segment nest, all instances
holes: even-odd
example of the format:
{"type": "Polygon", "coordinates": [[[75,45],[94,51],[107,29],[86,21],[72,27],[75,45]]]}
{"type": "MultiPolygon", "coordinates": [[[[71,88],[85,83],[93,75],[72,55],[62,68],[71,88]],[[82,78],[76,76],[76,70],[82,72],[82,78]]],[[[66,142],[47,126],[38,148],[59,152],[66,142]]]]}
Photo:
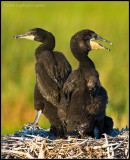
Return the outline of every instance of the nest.
{"type": "Polygon", "coordinates": [[[129,130],[126,126],[125,130],[124,128],[120,131],[117,129],[113,129],[112,136],[105,134],[104,133],[104,138],[99,139],[95,139],[90,137],[88,137],[84,139],[80,139],[69,137],[67,138],[69,139],[57,139],[51,134],[49,129],[44,129],[40,127],[36,128],[29,129],[29,128],[26,124],[26,128],[22,127],[23,131],[20,130],[19,132],[15,131],[13,134],[2,136],[1,139],[2,143],[1,148],[1,158],[6,159],[37,159],[41,158],[46,159],[97,159],[101,158],[110,159],[110,158],[115,159],[128,159],[129,157],[129,145],[128,147],[129,141],[129,130]]]}

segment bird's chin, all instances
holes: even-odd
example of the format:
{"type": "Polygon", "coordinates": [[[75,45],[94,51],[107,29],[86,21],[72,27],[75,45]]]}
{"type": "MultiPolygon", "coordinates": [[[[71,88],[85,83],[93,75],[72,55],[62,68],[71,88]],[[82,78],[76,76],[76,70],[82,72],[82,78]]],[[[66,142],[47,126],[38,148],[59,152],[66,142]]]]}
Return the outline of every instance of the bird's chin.
{"type": "Polygon", "coordinates": [[[105,49],[109,51],[110,51],[110,49],[98,43],[91,40],[90,41],[90,45],[92,50],[101,49],[105,49]]]}

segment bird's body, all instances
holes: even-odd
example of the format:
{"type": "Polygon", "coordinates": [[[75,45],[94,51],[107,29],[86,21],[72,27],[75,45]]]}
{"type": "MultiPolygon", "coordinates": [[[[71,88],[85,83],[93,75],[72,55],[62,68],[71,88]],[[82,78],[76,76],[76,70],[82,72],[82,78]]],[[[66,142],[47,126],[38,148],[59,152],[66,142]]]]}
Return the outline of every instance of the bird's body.
{"type": "MultiPolygon", "coordinates": [[[[64,83],[68,77],[71,71],[71,67],[68,62],[67,60],[61,52],[53,51],[55,52],[48,51],[44,50],[46,51],[42,51],[41,54],[38,59],[35,66],[35,70],[37,79],[37,85],[41,94],[45,96],[44,97],[47,101],[51,102],[54,106],[57,106],[59,102],[60,98],[60,94],[64,83]]],[[[37,54],[37,50],[36,49],[35,55],[37,54]]]]}
{"type": "MultiPolygon", "coordinates": [[[[57,107],[60,101],[60,96],[63,85],[65,82],[71,71],[71,67],[68,62],[64,56],[61,52],[53,51],[55,52],[43,51],[41,55],[37,61],[35,67],[36,76],[37,80],[36,85],[37,91],[37,93],[35,89],[34,94],[34,107],[37,111],[41,109],[41,105],[42,107],[42,112],[46,117],[49,121],[51,125],[51,130],[53,134],[57,137],[64,137],[63,128],[61,121],[58,115],[58,109],[57,107]],[[40,105],[37,103],[36,102],[42,101],[42,104],[40,105]]],[[[37,49],[35,53],[36,54],[37,53],[37,49]]]]}
{"type": "Polygon", "coordinates": [[[52,131],[55,132],[55,135],[58,136],[57,130],[62,130],[62,127],[61,122],[58,116],[57,107],[60,100],[60,95],[63,85],[68,77],[71,71],[71,67],[69,63],[63,54],[63,53],[57,51],[53,51],[53,50],[55,46],[55,39],[53,35],[49,32],[39,28],[34,28],[36,29],[32,29],[24,34],[13,37],[16,39],[19,38],[31,39],[32,40],[38,41],[42,43],[35,51],[36,63],[35,67],[36,77],[36,83],[34,91],[34,107],[37,111],[37,115],[33,124],[37,124],[39,118],[42,112],[46,117],[47,117],[51,124],[52,131]]]}
{"type": "MultiPolygon", "coordinates": [[[[56,107],[51,103],[44,98],[40,92],[37,86],[37,82],[35,85],[34,92],[34,107],[36,111],[37,109],[37,115],[39,111],[43,111],[41,113],[45,114],[44,115],[49,121],[51,125],[51,128],[50,129],[53,134],[57,137],[64,137],[64,135],[63,126],[61,121],[58,115],[58,108],[56,107]]],[[[38,124],[37,116],[36,119],[36,120],[38,124]]]]}
{"type": "MultiPolygon", "coordinates": [[[[103,128],[105,127],[104,122],[107,124],[107,120],[103,120],[108,118],[105,114],[106,105],[108,101],[107,93],[105,89],[102,87],[99,79],[99,75],[95,68],[95,66],[91,59],[88,56],[88,52],[91,50],[90,39],[94,38],[94,36],[97,37],[95,33],[89,30],[83,30],[74,35],[71,40],[71,50],[73,54],[77,59],[79,62],[79,67],[76,71],[72,71],[64,85],[61,99],[58,112],[62,122],[64,122],[64,124],[63,124],[66,128],[67,134],[80,136],[89,135],[93,135],[97,138],[100,138],[102,133],[105,129],[103,128]]],[[[113,126],[113,122],[111,120],[110,124],[111,128],[113,126]]]]}

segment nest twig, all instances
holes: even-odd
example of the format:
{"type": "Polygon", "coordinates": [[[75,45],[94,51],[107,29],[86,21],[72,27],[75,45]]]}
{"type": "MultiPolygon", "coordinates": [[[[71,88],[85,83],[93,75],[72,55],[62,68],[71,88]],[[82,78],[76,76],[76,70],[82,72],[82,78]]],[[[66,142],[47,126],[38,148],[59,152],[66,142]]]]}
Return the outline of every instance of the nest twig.
{"type": "Polygon", "coordinates": [[[1,137],[2,145],[1,144],[2,157],[0,158],[7,159],[12,159],[16,158],[23,159],[37,159],[41,158],[48,159],[88,159],[96,159],[100,158],[111,159],[109,158],[116,159],[128,159],[129,157],[129,129],[127,128],[123,129],[120,131],[117,129],[113,129],[113,133],[114,137],[104,134],[104,138],[99,139],[95,139],[90,137],[88,137],[85,139],[80,139],[68,137],[68,139],[57,139],[52,135],[51,134],[49,128],[48,130],[40,128],[33,128],[30,130],[27,125],[24,129],[24,127],[21,128],[25,131],[18,131],[20,132],[15,131],[12,135],[6,135],[1,137]]]}

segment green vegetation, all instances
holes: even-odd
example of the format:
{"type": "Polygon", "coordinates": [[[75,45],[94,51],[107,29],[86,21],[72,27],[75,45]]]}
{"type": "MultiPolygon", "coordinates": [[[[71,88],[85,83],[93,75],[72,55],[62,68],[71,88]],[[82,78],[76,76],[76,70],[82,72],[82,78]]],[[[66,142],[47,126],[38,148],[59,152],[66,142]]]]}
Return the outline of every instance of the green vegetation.
{"type": "MultiPolygon", "coordinates": [[[[97,70],[100,76],[100,80],[105,89],[108,91],[109,103],[107,107],[107,115],[111,115],[114,120],[114,127],[122,128],[123,127],[128,126],[128,108],[129,104],[128,99],[128,47],[128,1],[106,1],[100,2],[96,1],[90,2],[46,2],[40,1],[26,2],[13,2],[6,1],[8,2],[2,2],[2,60],[2,80],[1,84],[2,88],[2,134],[8,134],[20,129],[23,125],[34,120],[36,113],[33,107],[33,91],[36,79],[34,68],[35,66],[35,60],[34,51],[39,44],[40,43],[22,39],[15,40],[12,36],[23,33],[33,28],[42,28],[53,33],[56,39],[56,45],[55,50],[63,52],[74,69],[78,68],[78,63],[71,53],[69,45],[71,36],[80,30],[85,29],[91,29],[104,38],[114,43],[112,48],[109,44],[105,44],[111,51],[102,50],[92,51],[89,55],[94,62],[97,70]]],[[[45,128],[49,128],[50,124],[46,118],[43,115],[40,119],[39,125],[45,128]]]]}

